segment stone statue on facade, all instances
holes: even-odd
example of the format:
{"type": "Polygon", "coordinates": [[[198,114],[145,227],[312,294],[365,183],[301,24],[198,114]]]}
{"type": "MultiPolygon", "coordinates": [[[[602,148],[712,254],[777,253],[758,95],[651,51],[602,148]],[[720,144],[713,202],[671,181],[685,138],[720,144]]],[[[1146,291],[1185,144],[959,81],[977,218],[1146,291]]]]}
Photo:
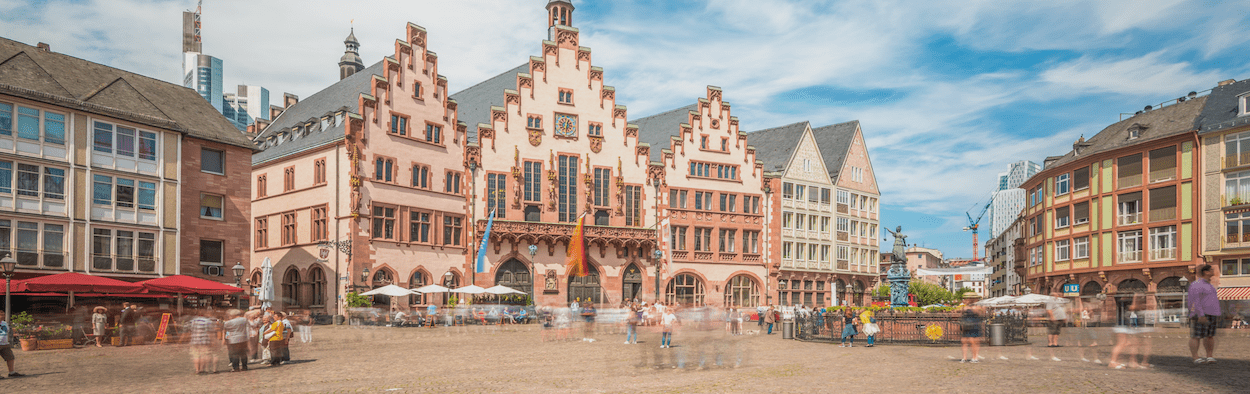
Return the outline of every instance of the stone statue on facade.
{"type": "Polygon", "coordinates": [[[910,273],[906,265],[906,235],[902,234],[901,226],[897,226],[895,231],[885,230],[895,237],[891,258],[891,267],[887,273],[887,279],[890,285],[891,301],[891,306],[897,307],[910,306],[908,294],[909,293],[910,273]]]}

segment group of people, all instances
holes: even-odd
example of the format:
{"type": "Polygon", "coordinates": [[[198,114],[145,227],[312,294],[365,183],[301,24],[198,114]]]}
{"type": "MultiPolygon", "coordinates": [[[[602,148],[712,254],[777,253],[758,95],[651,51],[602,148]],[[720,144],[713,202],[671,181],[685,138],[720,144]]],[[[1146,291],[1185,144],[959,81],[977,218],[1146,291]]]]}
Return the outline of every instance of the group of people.
{"type": "Polygon", "coordinates": [[[291,361],[289,346],[298,330],[301,342],[306,343],[311,341],[311,327],[309,317],[254,307],[245,313],[238,309],[231,309],[225,312],[224,318],[210,311],[199,311],[188,323],[193,363],[197,374],[215,373],[220,347],[225,346],[231,367],[230,372],[248,371],[250,363],[262,363],[274,367],[285,364],[291,361]]]}

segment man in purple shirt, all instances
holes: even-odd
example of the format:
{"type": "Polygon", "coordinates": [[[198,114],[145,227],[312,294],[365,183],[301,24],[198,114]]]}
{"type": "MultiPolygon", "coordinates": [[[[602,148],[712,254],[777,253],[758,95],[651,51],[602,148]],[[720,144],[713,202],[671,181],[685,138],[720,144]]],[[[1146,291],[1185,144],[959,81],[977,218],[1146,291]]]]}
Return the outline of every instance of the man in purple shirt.
{"type": "Polygon", "coordinates": [[[1210,280],[1215,274],[1214,267],[1204,263],[1197,268],[1197,279],[1189,286],[1188,293],[1189,315],[1191,319],[1191,336],[1189,347],[1195,364],[1207,364],[1217,362],[1213,356],[1215,345],[1215,335],[1221,313],[1216,291],[1210,280]],[[1199,357],[1199,351],[1200,343],[1205,347],[1207,358],[1199,357]]]}

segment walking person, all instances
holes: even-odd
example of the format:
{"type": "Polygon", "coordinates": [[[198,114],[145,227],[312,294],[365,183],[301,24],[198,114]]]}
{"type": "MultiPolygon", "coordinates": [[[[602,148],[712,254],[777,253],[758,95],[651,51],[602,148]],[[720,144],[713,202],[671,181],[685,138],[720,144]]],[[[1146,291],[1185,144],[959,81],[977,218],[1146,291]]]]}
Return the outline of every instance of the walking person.
{"type": "Polygon", "coordinates": [[[137,312],[129,302],[123,302],[123,308],[118,320],[118,325],[119,347],[129,346],[129,338],[135,335],[135,323],[137,319],[137,312]]]}
{"type": "Polygon", "coordinates": [[[94,308],[91,320],[92,322],[93,334],[97,347],[102,347],[102,341],[106,334],[107,322],[106,308],[102,306],[98,306],[94,308]]]}
{"type": "MultiPolygon", "coordinates": [[[[1145,339],[1143,334],[1150,333],[1152,329],[1138,327],[1131,322],[1127,325],[1118,325],[1113,330],[1117,335],[1117,342],[1113,348],[1107,365],[1114,369],[1125,369],[1126,365],[1120,362],[1120,354],[1128,354],[1127,368],[1148,368],[1152,365],[1147,362],[1150,351],[1149,337],[1145,339]]],[[[1144,293],[1136,293],[1133,297],[1132,301],[1128,308],[1130,314],[1136,315],[1138,311],[1144,312],[1147,305],[1144,293]]]]}
{"type": "Polygon", "coordinates": [[[227,313],[228,320],[224,322],[225,338],[227,346],[228,358],[231,365],[231,372],[239,372],[248,370],[249,333],[249,323],[240,310],[236,309],[230,309],[227,313]]]}
{"type": "Polygon", "coordinates": [[[1192,320],[1191,338],[1189,342],[1189,348],[1195,364],[1208,364],[1217,362],[1213,356],[1216,345],[1215,336],[1221,314],[1221,310],[1214,286],[1210,283],[1210,279],[1215,275],[1214,267],[1204,263],[1197,268],[1197,279],[1189,285],[1188,296],[1189,316],[1192,320]],[[1205,349],[1207,357],[1201,358],[1199,350],[1200,346],[1205,349]]]}
{"type": "Polygon", "coordinates": [[[758,329],[759,333],[763,331],[765,320],[765,314],[767,310],[766,306],[762,304],[756,307],[756,317],[758,329]]]}
{"type": "MultiPolygon", "coordinates": [[[[1063,327],[1067,324],[1068,314],[1066,303],[1057,300],[1046,303],[1046,310],[1048,318],[1048,346],[1052,361],[1062,361],[1055,355],[1054,348],[1060,347],[1059,340],[1063,327]]],[[[1051,296],[1059,299],[1060,295],[1057,291],[1051,294],[1051,296]]]]}
{"type": "Polygon", "coordinates": [[[297,322],[298,329],[300,336],[301,343],[309,343],[312,339],[311,330],[313,322],[310,311],[305,311],[304,313],[297,322]]]}
{"type": "Polygon", "coordinates": [[[660,322],[662,327],[662,333],[661,348],[671,348],[671,340],[674,326],[678,321],[678,319],[672,308],[665,308],[660,322]]]}
{"type": "Polygon", "coordinates": [[[961,311],[961,318],[960,323],[962,334],[961,358],[960,363],[964,362],[979,363],[980,358],[979,351],[982,334],[982,325],[984,320],[983,313],[980,307],[973,305],[981,297],[975,293],[966,293],[963,298],[964,304],[961,311]],[[968,357],[970,352],[972,356],[971,360],[968,357]]]}
{"type": "Polygon", "coordinates": [[[260,337],[263,330],[262,328],[261,311],[254,307],[244,314],[248,324],[247,328],[248,340],[248,354],[249,362],[259,362],[260,356],[260,337]]]}
{"type": "MultiPolygon", "coordinates": [[[[15,356],[12,350],[12,332],[7,322],[0,318],[0,356],[6,363],[8,371],[7,377],[19,377],[24,375],[15,371],[15,356]]],[[[5,311],[0,309],[0,316],[5,316],[5,311]]]]}
{"type": "Polygon", "coordinates": [[[776,316],[773,307],[770,305],[764,312],[763,320],[767,326],[767,335],[772,335],[773,327],[776,321],[776,316]]]}
{"type": "Polygon", "coordinates": [[[856,327],[857,321],[853,308],[847,307],[844,312],[843,317],[844,327],[841,336],[841,347],[853,347],[854,336],[858,334],[856,327]]]}
{"type": "Polygon", "coordinates": [[[626,318],[627,336],[625,344],[637,344],[637,326],[641,317],[640,311],[636,305],[631,304],[627,306],[626,310],[628,314],[626,318]]]}
{"type": "Polygon", "coordinates": [[[872,311],[865,309],[860,316],[861,323],[863,328],[863,332],[867,337],[867,347],[875,347],[875,335],[880,332],[875,315],[872,311]]]}
{"type": "Polygon", "coordinates": [[[196,374],[202,374],[215,373],[216,357],[211,347],[212,343],[216,340],[216,332],[213,321],[208,316],[208,311],[202,310],[196,310],[195,316],[189,321],[190,334],[191,332],[190,343],[191,347],[190,349],[196,374]]]}

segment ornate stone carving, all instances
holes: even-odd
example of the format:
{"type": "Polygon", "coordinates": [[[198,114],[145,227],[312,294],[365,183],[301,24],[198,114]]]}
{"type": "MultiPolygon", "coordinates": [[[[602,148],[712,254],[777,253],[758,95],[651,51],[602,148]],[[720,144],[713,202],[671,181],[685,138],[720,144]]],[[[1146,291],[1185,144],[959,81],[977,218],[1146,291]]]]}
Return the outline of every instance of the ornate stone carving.
{"type": "Polygon", "coordinates": [[[536,147],[540,145],[541,143],[544,132],[539,129],[527,129],[529,142],[531,145],[536,147]]]}
{"type": "Polygon", "coordinates": [[[639,158],[645,159],[649,158],[650,148],[649,146],[644,146],[640,145],[636,146],[636,150],[635,161],[637,165],[639,158]]]}
{"type": "Polygon", "coordinates": [[[479,128],[479,144],[486,139],[491,139],[491,149],[493,150],[495,147],[495,130],[492,128],[479,128]]]}
{"type": "Polygon", "coordinates": [[[593,69],[589,71],[589,79],[593,81],[602,81],[603,79],[603,73],[601,70],[593,69]]]}
{"type": "Polygon", "coordinates": [[[578,33],[573,31],[565,30],[561,29],[557,31],[557,39],[556,41],[558,45],[565,46],[578,47],[578,33]]]}
{"type": "Polygon", "coordinates": [[[506,105],[520,105],[520,98],[519,94],[505,93],[505,101],[506,105]]]}
{"type": "Polygon", "coordinates": [[[709,101],[720,101],[721,99],[722,92],[721,90],[713,89],[709,89],[709,92],[708,97],[709,101]]]}
{"type": "Polygon", "coordinates": [[[590,148],[593,153],[599,153],[602,149],[603,137],[599,136],[588,136],[590,143],[590,148]]]}
{"type": "Polygon", "coordinates": [[[557,55],[558,51],[557,52],[557,47],[555,45],[551,45],[545,42],[542,44],[543,54],[546,55],[557,55]]]}
{"type": "Polygon", "coordinates": [[[590,60],[590,52],[587,50],[579,49],[577,56],[578,59],[580,63],[580,61],[584,61],[589,62],[590,60]]]}
{"type": "MultiPolygon", "coordinates": [[[[625,129],[625,137],[628,138],[632,137],[636,139],[638,136],[638,129],[636,126],[628,125],[625,129]]],[[[628,145],[628,139],[625,140],[625,145],[628,145]]]]}

